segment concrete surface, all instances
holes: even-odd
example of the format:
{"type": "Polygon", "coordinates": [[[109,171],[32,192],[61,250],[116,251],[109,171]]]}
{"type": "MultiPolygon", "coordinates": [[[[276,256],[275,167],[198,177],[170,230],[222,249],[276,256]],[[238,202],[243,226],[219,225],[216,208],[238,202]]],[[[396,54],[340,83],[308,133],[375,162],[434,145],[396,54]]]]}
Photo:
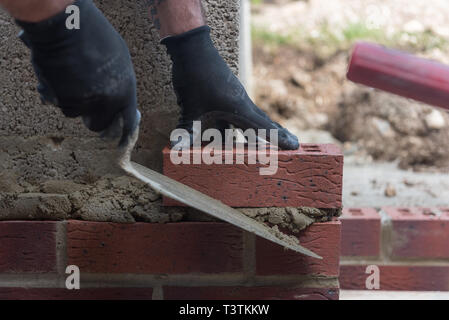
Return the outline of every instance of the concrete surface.
{"type": "Polygon", "coordinates": [[[348,163],[344,166],[343,201],[344,207],[374,207],[378,208],[384,206],[397,206],[440,207],[449,207],[449,174],[445,173],[414,172],[398,169],[396,163],[378,163],[364,164],[360,165],[348,163]],[[395,190],[397,196],[387,197],[384,190],[389,186],[395,190]]]}
{"type": "Polygon", "coordinates": [[[340,300],[449,300],[449,292],[421,292],[399,291],[385,291],[367,290],[363,291],[349,290],[340,290],[340,300]]]}

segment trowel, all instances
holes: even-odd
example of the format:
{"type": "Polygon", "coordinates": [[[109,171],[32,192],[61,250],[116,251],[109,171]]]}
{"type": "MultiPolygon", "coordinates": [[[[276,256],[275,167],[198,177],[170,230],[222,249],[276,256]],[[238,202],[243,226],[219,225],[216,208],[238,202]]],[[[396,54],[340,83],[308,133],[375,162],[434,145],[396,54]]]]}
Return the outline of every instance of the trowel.
{"type": "Polygon", "coordinates": [[[119,158],[119,164],[122,169],[130,175],[149,185],[152,189],[161,194],[212,216],[277,244],[307,256],[322,260],[322,257],[294,242],[279,238],[274,233],[271,228],[264,224],[248,217],[239,211],[228,206],[219,201],[185,185],[141,165],[131,161],[131,154],[136,142],[138,138],[139,128],[137,128],[132,138],[130,138],[128,145],[124,148],[122,153],[119,158]]]}

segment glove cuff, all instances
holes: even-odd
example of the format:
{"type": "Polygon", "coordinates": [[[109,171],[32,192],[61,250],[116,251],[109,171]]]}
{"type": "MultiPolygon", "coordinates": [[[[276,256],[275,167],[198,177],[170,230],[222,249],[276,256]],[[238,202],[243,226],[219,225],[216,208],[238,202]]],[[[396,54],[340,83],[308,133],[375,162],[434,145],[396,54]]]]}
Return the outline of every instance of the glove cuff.
{"type": "MultiPolygon", "coordinates": [[[[58,35],[62,35],[67,33],[67,31],[74,31],[67,29],[66,25],[66,21],[69,16],[64,9],[60,12],[53,16],[45,20],[38,22],[29,22],[23,21],[16,19],[15,21],[17,25],[21,27],[26,34],[29,39],[33,42],[38,42],[45,41],[48,39],[54,39],[58,37],[58,35]]],[[[79,7],[80,11],[80,15],[85,11],[88,6],[93,6],[92,0],[76,0],[72,5],[79,7]]]]}
{"type": "Polygon", "coordinates": [[[186,56],[196,55],[204,51],[204,49],[211,49],[216,50],[211,39],[210,32],[211,30],[209,26],[205,25],[200,27],[196,28],[179,35],[167,37],[161,40],[161,44],[166,45],[168,53],[172,59],[177,59],[186,56]]]}

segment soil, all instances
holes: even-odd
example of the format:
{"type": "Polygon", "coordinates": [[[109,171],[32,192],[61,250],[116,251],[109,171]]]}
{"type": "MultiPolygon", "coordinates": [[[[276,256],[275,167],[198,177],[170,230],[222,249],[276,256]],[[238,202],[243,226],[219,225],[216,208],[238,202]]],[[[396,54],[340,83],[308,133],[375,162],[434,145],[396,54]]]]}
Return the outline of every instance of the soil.
{"type": "MultiPolygon", "coordinates": [[[[256,40],[254,48],[255,102],[272,117],[298,135],[301,141],[304,130],[318,130],[328,132],[342,144],[346,155],[357,153],[363,154],[367,160],[398,161],[401,168],[418,170],[449,171],[449,116],[444,112],[426,105],[379,91],[356,85],[346,80],[346,74],[351,44],[336,44],[331,49],[329,44],[321,42],[283,43],[273,46],[270,41],[256,40]]],[[[253,8],[253,25],[263,26],[271,32],[282,35],[300,31],[313,36],[324,24],[330,29],[344,28],[345,24],[363,21],[367,4],[350,0],[324,1],[320,0],[298,1],[272,0],[253,8]]],[[[387,21],[380,20],[382,31],[397,32],[413,28],[447,37],[446,28],[437,22],[443,16],[449,17],[449,5],[440,1],[431,8],[416,0],[399,7],[396,2],[382,1],[372,2],[381,12],[389,12],[394,18],[387,21]]],[[[439,48],[429,48],[398,41],[394,46],[416,54],[448,63],[449,54],[439,48]]]]}
{"type": "Polygon", "coordinates": [[[283,48],[274,52],[256,44],[254,53],[256,81],[256,103],[272,117],[301,138],[302,131],[311,129],[328,131],[345,146],[345,151],[351,152],[354,148],[369,155],[375,160],[391,161],[399,160],[401,168],[425,169],[445,171],[449,170],[449,117],[445,112],[434,109],[429,106],[375,90],[364,88],[348,82],[345,77],[349,52],[341,52],[327,60],[319,59],[319,67],[315,66],[318,58],[311,52],[294,48],[283,48]]]}

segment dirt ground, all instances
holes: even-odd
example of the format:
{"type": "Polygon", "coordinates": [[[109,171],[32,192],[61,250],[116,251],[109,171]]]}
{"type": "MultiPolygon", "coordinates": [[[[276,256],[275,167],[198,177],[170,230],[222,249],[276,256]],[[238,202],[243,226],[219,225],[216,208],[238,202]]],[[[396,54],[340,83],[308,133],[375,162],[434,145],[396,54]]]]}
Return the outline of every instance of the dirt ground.
{"type": "Polygon", "coordinates": [[[317,0],[301,1],[272,0],[253,5],[254,70],[255,76],[255,97],[258,104],[274,118],[300,136],[307,140],[311,133],[317,139],[334,141],[341,144],[347,156],[357,156],[365,164],[374,161],[397,161],[400,168],[418,171],[432,171],[449,172],[449,116],[444,112],[416,102],[353,84],[345,79],[351,47],[355,41],[364,40],[380,43],[426,57],[449,63],[449,3],[445,1],[432,1],[432,6],[420,0],[404,1],[317,0]]]}
{"type": "Polygon", "coordinates": [[[301,142],[322,143],[334,143],[341,146],[345,154],[343,205],[349,207],[415,206],[426,207],[448,206],[449,202],[449,116],[446,112],[417,102],[351,83],[345,78],[352,46],[357,41],[370,41],[449,64],[449,2],[442,0],[428,2],[417,0],[329,0],[294,1],[290,0],[261,0],[252,2],[252,22],[254,73],[254,96],[257,103],[274,118],[299,136],[301,142]]]}

